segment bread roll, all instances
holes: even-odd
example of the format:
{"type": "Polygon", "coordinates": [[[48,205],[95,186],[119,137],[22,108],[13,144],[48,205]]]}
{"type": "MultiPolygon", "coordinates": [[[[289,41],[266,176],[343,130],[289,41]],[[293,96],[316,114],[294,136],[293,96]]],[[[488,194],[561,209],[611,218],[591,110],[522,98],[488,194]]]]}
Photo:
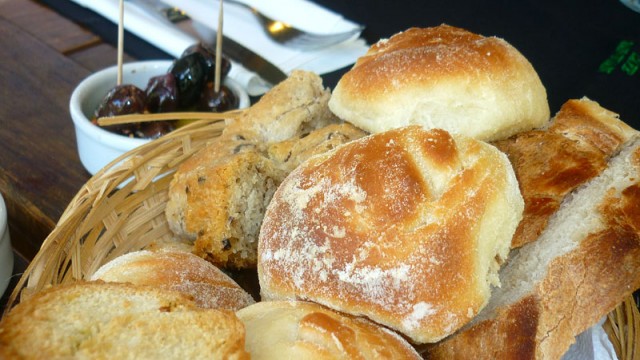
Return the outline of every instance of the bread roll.
{"type": "Polygon", "coordinates": [[[241,116],[227,125],[221,136],[180,165],[172,179],[165,213],[172,232],[181,238],[193,242],[193,252],[222,268],[237,269],[255,268],[258,233],[266,207],[279,184],[290,171],[308,156],[364,135],[362,131],[349,124],[341,124],[329,129],[328,125],[340,122],[328,109],[327,104],[330,92],[322,87],[320,76],[309,72],[296,71],[287,79],[268,92],[241,116]]]}
{"type": "Polygon", "coordinates": [[[419,124],[429,128],[439,128],[487,141],[502,139],[519,132],[539,127],[549,120],[549,108],[545,89],[532,65],[520,52],[504,40],[496,37],[486,37],[447,25],[428,28],[412,28],[374,44],[337,83],[329,102],[329,107],[337,116],[371,133],[375,133],[412,124],[419,124]]]}
{"type": "Polygon", "coordinates": [[[59,359],[80,358],[103,359],[211,359],[249,359],[244,349],[244,328],[233,312],[199,308],[187,297],[177,292],[121,283],[89,282],[78,282],[65,285],[58,285],[44,290],[13,308],[0,324],[0,359],[59,359]]]}
{"type": "Polygon", "coordinates": [[[431,348],[428,353],[428,359],[466,359],[470,353],[477,359],[560,359],[575,340],[575,336],[592,326],[613,309],[636,289],[640,288],[640,198],[640,136],[636,135],[631,143],[627,143],[619,155],[615,156],[601,174],[580,188],[567,199],[549,221],[548,225],[537,240],[514,250],[500,273],[501,287],[495,290],[487,307],[464,329],[431,348]]]}
{"type": "Polygon", "coordinates": [[[395,333],[363,318],[357,318],[336,312],[314,303],[306,302],[284,302],[277,301],[256,303],[237,312],[237,315],[246,327],[246,347],[253,360],[314,359],[342,359],[346,360],[357,359],[420,359],[419,354],[407,341],[395,333]]]}
{"type": "Polygon", "coordinates": [[[618,119],[618,115],[603,108],[596,102],[585,98],[577,100],[568,100],[561,108],[548,127],[519,133],[507,139],[493,143],[497,148],[506,153],[514,168],[525,203],[524,216],[512,240],[512,247],[518,247],[536,240],[547,225],[549,219],[564,200],[573,191],[602,172],[606,168],[609,159],[619,152],[621,147],[637,132],[622,121],[618,119]]]}
{"type": "Polygon", "coordinates": [[[397,330],[419,343],[436,341],[451,333],[474,317],[488,300],[491,284],[497,285],[497,269],[508,252],[511,238],[522,215],[523,203],[513,171],[505,155],[491,145],[460,135],[452,135],[441,129],[425,130],[417,125],[365,137],[349,143],[328,154],[313,157],[302,164],[287,177],[276,192],[266,212],[259,239],[258,274],[263,299],[302,299],[317,302],[346,313],[364,316],[397,330]]]}
{"type": "Polygon", "coordinates": [[[142,250],[125,254],[118,257],[102,266],[91,276],[91,280],[101,280],[109,282],[125,282],[137,285],[146,285],[164,288],[181,292],[191,296],[198,306],[205,308],[214,308],[234,311],[247,306],[255,302],[253,298],[232,279],[212,264],[194,254],[177,251],[146,251],[142,250]]]}

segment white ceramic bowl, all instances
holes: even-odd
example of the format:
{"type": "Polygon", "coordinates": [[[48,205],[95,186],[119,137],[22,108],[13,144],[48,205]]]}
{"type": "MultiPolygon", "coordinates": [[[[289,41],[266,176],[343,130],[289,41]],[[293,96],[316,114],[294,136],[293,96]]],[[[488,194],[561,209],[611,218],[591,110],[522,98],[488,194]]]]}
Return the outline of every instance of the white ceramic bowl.
{"type": "Polygon", "coordinates": [[[0,296],[4,293],[10,281],[12,275],[14,262],[13,251],[11,246],[9,233],[6,207],[2,196],[0,193],[0,296]]]}
{"type": "MultiPolygon", "coordinates": [[[[110,132],[89,122],[94,112],[109,90],[116,86],[117,66],[113,66],[97,72],[83,80],[74,90],[70,99],[70,113],[75,127],[77,144],[80,160],[89,173],[94,174],[117,157],[134,148],[151,141],[147,139],[131,138],[110,132]]],[[[150,78],[167,72],[173,61],[169,60],[146,61],[132,62],[123,65],[123,84],[133,84],[144,90],[150,78]]],[[[240,108],[248,107],[250,103],[247,92],[235,81],[227,76],[225,83],[238,97],[240,108]]]]}

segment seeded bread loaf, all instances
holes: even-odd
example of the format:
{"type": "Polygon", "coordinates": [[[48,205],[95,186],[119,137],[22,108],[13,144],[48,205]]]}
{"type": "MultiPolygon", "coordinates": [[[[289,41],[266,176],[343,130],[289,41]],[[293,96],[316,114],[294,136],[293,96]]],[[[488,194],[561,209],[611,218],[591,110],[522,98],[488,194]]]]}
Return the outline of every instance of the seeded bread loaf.
{"type": "Polygon", "coordinates": [[[165,213],[171,230],[179,237],[193,242],[193,252],[222,268],[238,269],[255,268],[258,233],[266,207],[279,184],[290,171],[308,156],[365,135],[362,131],[349,124],[341,124],[329,111],[327,105],[329,94],[322,86],[320,77],[312,73],[299,71],[264,95],[262,99],[225,128],[222,135],[182,164],[173,176],[165,213]]]}

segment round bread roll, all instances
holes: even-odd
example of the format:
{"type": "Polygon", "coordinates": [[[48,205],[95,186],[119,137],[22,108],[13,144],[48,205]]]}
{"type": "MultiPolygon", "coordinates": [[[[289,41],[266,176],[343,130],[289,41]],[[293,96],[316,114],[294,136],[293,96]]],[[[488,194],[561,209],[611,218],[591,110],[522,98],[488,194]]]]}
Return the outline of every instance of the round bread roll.
{"type": "Polygon", "coordinates": [[[478,35],[462,29],[446,25],[429,28],[412,28],[374,44],[337,83],[329,102],[330,110],[339,117],[371,133],[375,133],[412,124],[419,124],[429,128],[440,128],[486,141],[502,139],[522,131],[539,127],[549,121],[550,113],[545,89],[532,65],[519,51],[502,39],[478,35]]]}
{"type": "Polygon", "coordinates": [[[314,359],[372,359],[422,359],[415,349],[404,339],[397,334],[364,318],[353,317],[333,311],[315,303],[298,301],[291,302],[281,301],[260,302],[238,311],[237,315],[244,324],[246,331],[246,348],[253,360],[314,359]]]}
{"type": "Polygon", "coordinates": [[[187,296],[177,292],[145,286],[97,281],[54,286],[39,292],[16,306],[0,321],[0,359],[221,359],[249,359],[245,347],[245,335],[243,323],[230,311],[198,308],[187,296]]]}
{"type": "Polygon", "coordinates": [[[110,282],[123,282],[138,285],[147,285],[159,287],[181,292],[192,297],[198,306],[205,308],[215,308],[235,311],[255,302],[251,295],[239,286],[235,281],[209,262],[193,254],[179,251],[153,251],[141,250],[122,255],[103,265],[92,275],[91,280],[100,280],[110,282]]]}
{"type": "Polygon", "coordinates": [[[362,315],[402,333],[417,343],[435,342],[450,334],[473,318],[488,301],[491,285],[498,285],[497,269],[508,254],[511,239],[522,216],[524,204],[513,170],[506,156],[491,145],[462,135],[453,135],[441,129],[425,130],[417,125],[368,136],[342,146],[330,153],[313,157],[290,174],[276,192],[267,210],[259,238],[258,271],[262,300],[289,299],[310,300],[349,314],[362,315]]]}

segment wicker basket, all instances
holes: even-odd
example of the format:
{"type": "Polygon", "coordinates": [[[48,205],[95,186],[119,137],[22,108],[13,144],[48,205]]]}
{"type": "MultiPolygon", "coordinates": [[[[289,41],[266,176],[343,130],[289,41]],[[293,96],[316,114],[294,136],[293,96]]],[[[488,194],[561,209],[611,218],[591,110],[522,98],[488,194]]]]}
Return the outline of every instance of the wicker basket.
{"type": "MultiPolygon", "coordinates": [[[[122,254],[141,249],[151,244],[165,241],[172,242],[173,238],[164,215],[165,205],[168,198],[168,187],[174,171],[183,161],[220,135],[224,127],[224,120],[199,120],[127,153],[115,160],[90,179],[73,199],[61,217],[57,225],[44,242],[40,250],[28,267],[10,296],[7,311],[19,301],[48,286],[84,279],[94,273],[101,265],[122,254]]],[[[633,297],[629,296],[621,305],[609,314],[604,326],[620,359],[640,359],[640,351],[635,344],[640,344],[640,313],[633,297]]]]}

